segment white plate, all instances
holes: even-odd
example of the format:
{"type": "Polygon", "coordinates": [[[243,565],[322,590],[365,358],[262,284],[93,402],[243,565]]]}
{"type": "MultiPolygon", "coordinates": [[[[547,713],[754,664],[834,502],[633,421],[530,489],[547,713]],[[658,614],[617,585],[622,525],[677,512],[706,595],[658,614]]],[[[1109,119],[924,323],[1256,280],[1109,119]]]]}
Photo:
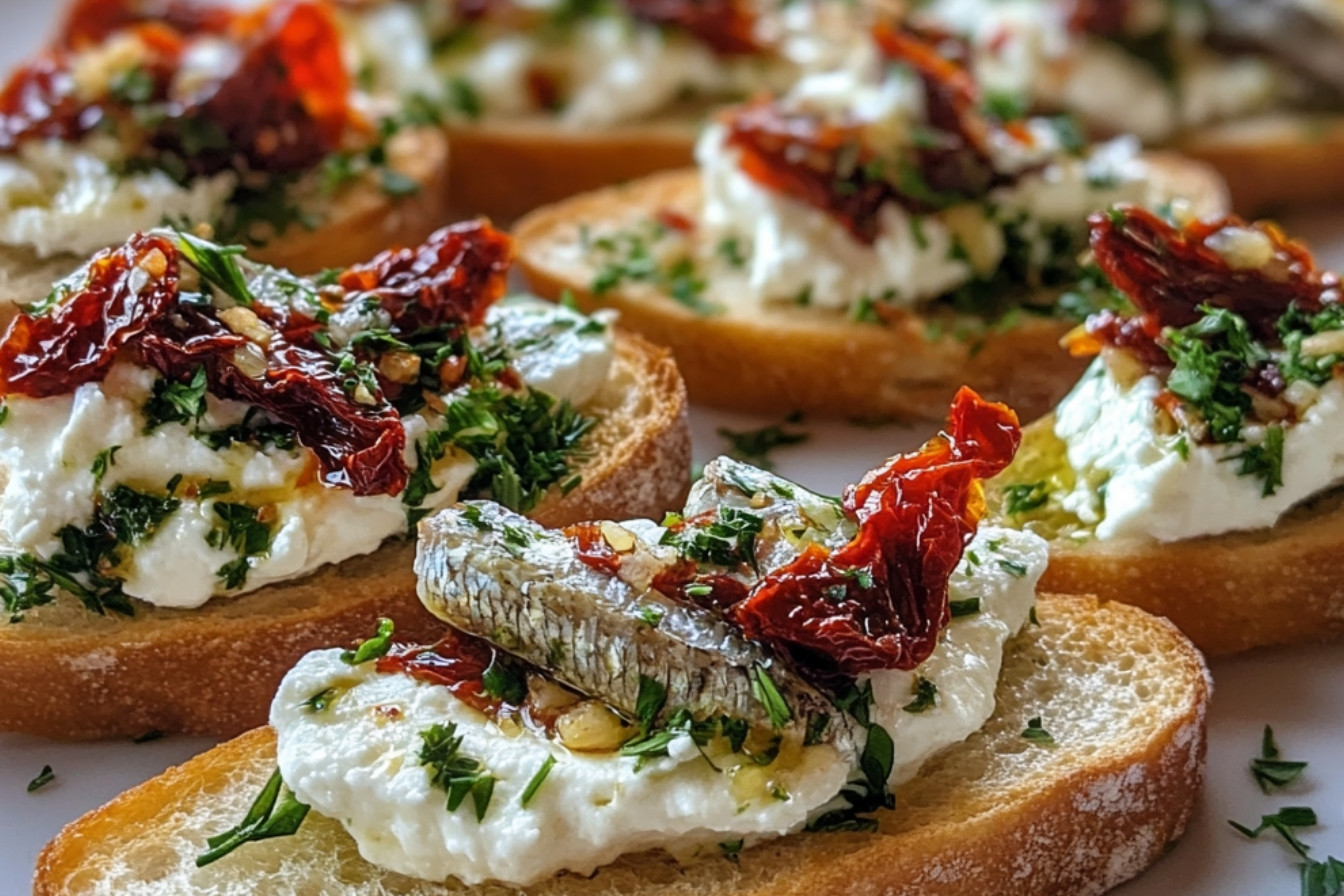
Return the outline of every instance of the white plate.
{"type": "MultiPolygon", "coordinates": [[[[1297,894],[1296,858],[1274,841],[1249,843],[1225,824],[1228,818],[1254,824],[1261,815],[1290,804],[1314,806],[1323,825],[1302,833],[1317,858],[1344,856],[1344,769],[1339,732],[1344,715],[1344,648],[1327,647],[1271,652],[1213,664],[1216,689],[1211,717],[1207,793],[1184,840],[1149,872],[1116,892],[1125,896],[1225,896],[1229,894],[1297,894]],[[1262,796],[1249,774],[1248,761],[1258,753],[1261,728],[1272,723],[1286,758],[1310,761],[1304,780],[1285,794],[1262,796]]],[[[67,823],[128,788],[208,747],[207,741],[177,738],[145,743],[64,744],[0,734],[0,895],[24,893],[40,848],[67,823]],[[55,781],[33,794],[25,786],[46,764],[54,767],[55,781]]],[[[777,452],[779,472],[812,487],[833,493],[880,458],[919,443],[934,427],[869,429],[808,423],[809,443],[777,452]]],[[[0,40],[0,68],[6,67],[37,44],[56,7],[7,0],[0,40]]],[[[1320,213],[1296,217],[1291,231],[1312,239],[1326,259],[1344,263],[1344,215],[1320,213]]],[[[697,459],[705,460],[724,448],[715,428],[746,429],[772,422],[698,410],[692,412],[697,459]]],[[[995,891],[997,882],[985,881],[986,892],[995,891]]]]}

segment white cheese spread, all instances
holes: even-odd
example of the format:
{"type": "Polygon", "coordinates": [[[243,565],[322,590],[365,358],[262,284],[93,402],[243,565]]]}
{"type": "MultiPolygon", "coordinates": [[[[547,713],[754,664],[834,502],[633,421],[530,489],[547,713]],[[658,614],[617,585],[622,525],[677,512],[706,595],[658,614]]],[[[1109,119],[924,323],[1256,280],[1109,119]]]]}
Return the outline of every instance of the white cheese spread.
{"type": "Polygon", "coordinates": [[[1179,8],[1182,4],[1154,3],[1139,6],[1131,24],[1152,42],[1169,29],[1173,46],[1174,83],[1168,83],[1155,67],[1116,43],[1078,32],[1070,26],[1071,4],[1033,0],[930,0],[915,14],[918,21],[935,24],[971,40],[974,72],[983,89],[1029,96],[1040,107],[1070,111],[1083,117],[1090,125],[1110,133],[1132,133],[1149,142],[1170,139],[1177,131],[1269,110],[1290,90],[1289,81],[1278,67],[1260,58],[1218,54],[1202,47],[1207,28],[1198,10],[1179,8]]]}
{"type": "Polygon", "coordinates": [[[23,141],[14,155],[0,155],[0,245],[31,248],[40,258],[62,253],[86,255],[124,240],[129,233],[161,226],[166,221],[217,221],[236,185],[236,174],[226,172],[194,180],[184,187],[159,170],[122,174],[115,170],[114,153],[107,138],[94,136],[75,144],[53,139],[23,141]]]}
{"type": "MultiPolygon", "coordinates": [[[[646,120],[690,97],[732,98],[786,89],[803,71],[822,70],[841,64],[852,45],[853,15],[826,0],[808,0],[762,16],[755,29],[759,40],[768,48],[759,55],[721,55],[691,37],[616,15],[587,16],[565,29],[540,26],[517,32],[494,30],[487,24],[465,26],[483,30],[479,36],[470,31],[437,59],[443,74],[465,84],[480,105],[467,117],[504,118],[527,116],[552,111],[538,108],[534,87],[539,75],[553,82],[564,94],[554,120],[567,128],[601,128],[646,120]]],[[[531,13],[555,14],[559,2],[527,4],[531,13]]]]}
{"type": "MultiPolygon", "coordinates": [[[[1147,375],[1125,389],[1099,359],[1056,410],[1055,433],[1066,442],[1068,462],[1078,474],[1079,486],[1063,500],[1065,508],[1094,527],[1097,539],[1148,538],[1169,541],[1272,526],[1287,510],[1344,478],[1344,383],[1336,377],[1312,393],[1314,399],[1296,422],[1283,428],[1282,486],[1265,496],[1261,479],[1237,475],[1238,463],[1232,458],[1246,448],[1245,444],[1198,444],[1175,432],[1159,433],[1157,407],[1153,401],[1163,388],[1158,377],[1147,375]]],[[[1246,427],[1247,442],[1263,439],[1263,428],[1246,427]]]]}
{"type": "MultiPolygon", "coordinates": [[[[186,497],[151,536],[127,551],[120,575],[125,593],[157,606],[193,608],[226,591],[218,570],[240,557],[235,548],[210,537],[221,523],[214,506],[221,502],[271,508],[273,539],[266,553],[249,557],[244,591],[306,575],[319,567],[375,550],[384,540],[407,530],[407,509],[399,495],[362,496],[315,481],[313,456],[304,448],[286,449],[235,443],[216,451],[192,433],[216,431],[241,422],[247,406],[207,396],[205,415],[194,426],[169,421],[146,433],[145,406],[158,375],[151,369],[118,362],[102,382],[84,384],[70,394],[39,399],[11,396],[4,401],[9,414],[0,430],[0,467],[7,473],[0,496],[0,528],[6,549],[47,557],[61,549],[59,534],[64,526],[86,527],[94,516],[96,496],[122,484],[153,495],[164,495],[169,478],[179,474],[187,484],[226,483],[228,490],[206,498],[186,497]],[[96,460],[115,446],[100,479],[95,473],[96,460]]],[[[611,360],[611,330],[562,307],[530,299],[497,304],[490,310],[486,325],[506,335],[520,375],[532,386],[578,405],[593,397],[605,381],[611,360]]],[[[475,471],[475,461],[452,448],[432,468],[433,491],[421,506],[430,510],[451,504],[475,471]]],[[[438,416],[427,410],[404,417],[407,468],[417,468],[416,445],[424,441],[438,416]]]]}
{"type": "MultiPolygon", "coordinates": [[[[749,842],[794,831],[838,793],[857,763],[826,744],[803,748],[795,763],[777,774],[785,798],[767,793],[742,795],[729,775],[714,770],[685,734],[673,741],[667,755],[636,770],[636,757],[574,753],[527,728],[507,733],[442,687],[343,663],[335,650],[309,654],[286,676],[272,705],[271,723],[277,731],[279,771],[298,799],[346,826],[365,859],[394,871],[434,881],[454,877],[468,884],[494,879],[521,886],[566,870],[585,874],[625,853],[660,847],[679,854],[741,838],[749,842]],[[456,723],[463,755],[476,758],[498,779],[486,816],[478,822],[469,802],[448,813],[443,791],[430,785],[429,771],[418,762],[422,730],[449,722],[456,723]],[[521,794],[549,756],[556,762],[526,808],[520,804],[521,794]],[[336,689],[327,709],[315,713],[304,702],[330,688],[336,689]]],[[[985,528],[976,536],[951,581],[952,599],[981,598],[981,613],[953,620],[931,658],[913,672],[884,672],[873,675],[873,720],[892,734],[896,756],[891,782],[908,779],[931,754],[970,735],[991,715],[1003,644],[1025,624],[1046,559],[1045,543],[1030,533],[985,528]],[[916,675],[937,685],[935,705],[917,714],[902,709],[912,701],[916,675]]]]}
{"type": "Polygon", "coordinates": [[[907,307],[942,296],[973,280],[991,275],[1004,260],[1008,247],[1005,228],[1013,225],[1030,244],[1034,262],[1046,260],[1051,228],[1080,229],[1088,213],[1117,202],[1150,202],[1152,190],[1135,141],[1122,139],[1097,147],[1086,160],[1062,155],[1047,125],[1038,122],[1032,133],[1038,138],[1029,161],[999,146],[1005,169],[1022,168],[1053,147],[1057,156],[1041,170],[1026,173],[1015,184],[990,191],[983,203],[967,203],[927,215],[914,215],[892,202],[880,208],[878,234],[871,245],[859,241],[832,215],[789,196],[770,191],[740,170],[740,152],[725,145],[725,131],[719,124],[706,129],[696,149],[703,183],[702,244],[712,248],[729,238],[737,241],[745,258],[746,288],[717,290],[715,296],[726,304],[796,303],[805,295],[807,304],[836,309],[850,308],[867,299],[907,307]]]}

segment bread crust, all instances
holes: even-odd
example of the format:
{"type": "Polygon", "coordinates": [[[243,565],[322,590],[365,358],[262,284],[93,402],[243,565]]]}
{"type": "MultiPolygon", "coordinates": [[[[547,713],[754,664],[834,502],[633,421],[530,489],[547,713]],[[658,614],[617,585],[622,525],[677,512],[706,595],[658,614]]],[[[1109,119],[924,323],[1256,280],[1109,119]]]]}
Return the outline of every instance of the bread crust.
{"type": "MultiPolygon", "coordinates": [[[[516,892],[530,896],[656,896],[874,894],[924,896],[1098,894],[1128,879],[1156,860],[1182,833],[1202,786],[1209,679],[1201,657],[1171,624],[1125,606],[1076,597],[1044,597],[1040,602],[1040,626],[1030,626],[1010,647],[999,684],[996,713],[982,731],[936,755],[914,781],[899,790],[896,811],[881,813],[878,834],[804,834],[748,848],[736,864],[714,857],[680,867],[662,854],[628,855],[589,878],[565,875],[516,892]],[[1029,717],[1040,715],[1058,743],[1054,748],[1031,745],[1020,734],[1029,717]]],[[[253,844],[203,870],[186,870],[207,835],[235,822],[274,767],[274,735],[262,728],[215,749],[125,794],[67,827],[39,856],[34,896],[70,896],[135,890],[148,895],[182,891],[183,883],[224,896],[305,892],[341,880],[340,894],[484,895],[500,889],[419,882],[374,868],[358,857],[348,836],[332,821],[311,814],[297,836],[253,844]]]]}
{"type": "MultiPolygon", "coordinates": [[[[419,604],[413,568],[413,543],[401,541],[323,569],[299,581],[213,601],[195,610],[171,610],[139,605],[135,617],[96,617],[65,600],[29,612],[22,623],[0,627],[0,680],[6,681],[7,695],[0,705],[0,729],[63,739],[83,739],[141,735],[153,731],[228,737],[266,722],[270,700],[282,676],[306,651],[369,637],[380,615],[394,619],[398,641],[431,642],[441,635],[444,626],[419,604]]],[[[583,482],[566,496],[555,487],[530,515],[554,527],[583,519],[653,516],[680,505],[688,487],[690,444],[685,391],[668,353],[631,334],[619,333],[613,375],[606,390],[584,409],[605,415],[584,444],[591,453],[582,468],[583,482]]]]}
{"type": "MultiPolygon", "coordinates": [[[[580,225],[598,223],[594,230],[620,229],[648,219],[657,211],[670,210],[697,220],[701,199],[700,178],[694,169],[657,174],[631,184],[588,193],[529,214],[516,225],[517,266],[534,292],[553,301],[570,292],[585,311],[607,306],[619,310],[623,324],[672,349],[694,401],[732,410],[774,414],[799,410],[823,416],[874,419],[941,419],[956,388],[967,384],[993,400],[1008,402],[1026,420],[1046,412],[1079,377],[1087,362],[1059,350],[1058,341],[1073,324],[1028,313],[1008,327],[981,327],[974,337],[956,336],[967,319],[945,311],[927,313],[893,311],[882,324],[854,322],[842,313],[815,308],[728,309],[725,313],[708,315],[693,311],[648,283],[625,283],[599,297],[591,289],[595,271],[571,249],[580,241],[580,225]]],[[[1225,209],[1225,195],[1218,176],[1205,166],[1171,155],[1154,155],[1153,164],[1175,193],[1196,196],[1201,211],[1216,212],[1225,209]]]]}
{"type": "MultiPolygon", "coordinates": [[[[1344,580],[1338,573],[1338,559],[1344,524],[1344,489],[1334,489],[1291,510],[1273,527],[1166,542],[1141,538],[1077,541],[1056,538],[1050,542],[1050,560],[1040,587],[1064,593],[1093,593],[1105,599],[1133,605],[1174,622],[1206,655],[1223,656],[1263,647],[1321,642],[1344,638],[1344,580]]],[[[1053,414],[1027,426],[1023,437],[1053,425],[1053,414]]]]}
{"type": "Polygon", "coordinates": [[[1344,179],[1339,161],[1344,152],[1344,116],[1277,113],[1198,129],[1174,141],[1174,150],[1212,165],[1226,178],[1234,209],[1244,216],[1262,215],[1290,206],[1316,203],[1321,204],[1344,201],[1344,179]]]}
{"type": "Polygon", "coordinates": [[[449,170],[447,199],[455,215],[484,215],[505,224],[531,210],[589,190],[634,179],[661,170],[685,167],[692,163],[697,126],[690,119],[671,119],[590,131],[568,129],[545,117],[508,122],[489,122],[447,128],[454,161],[449,170]]]}

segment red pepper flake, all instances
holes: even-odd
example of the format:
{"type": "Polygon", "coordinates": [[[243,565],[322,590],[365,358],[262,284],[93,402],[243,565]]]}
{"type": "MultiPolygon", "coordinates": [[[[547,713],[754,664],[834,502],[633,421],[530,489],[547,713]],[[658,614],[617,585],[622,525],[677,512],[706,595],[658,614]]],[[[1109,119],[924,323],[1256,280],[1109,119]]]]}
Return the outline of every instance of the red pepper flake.
{"type": "Polygon", "coordinates": [[[1128,317],[1108,311],[1090,317],[1085,328],[1094,340],[1083,344],[1082,351],[1097,350],[1103,343],[1124,348],[1155,369],[1168,369],[1172,364],[1158,342],[1164,327],[1185,327],[1202,318],[1201,305],[1228,309],[1245,319],[1252,333],[1261,340],[1277,342],[1277,322],[1292,303],[1308,314],[1319,310],[1326,301],[1339,301],[1339,275],[1318,270],[1307,247],[1288,239],[1277,226],[1267,223],[1250,224],[1235,216],[1176,227],[1150,211],[1132,206],[1124,206],[1089,217],[1090,243],[1098,265],[1113,285],[1128,297],[1140,313],[1128,317]],[[1235,268],[1208,242],[1210,237],[1228,228],[1253,230],[1268,238],[1273,248],[1272,259],[1261,268],[1235,268]]]}
{"type": "Polygon", "coordinates": [[[426,683],[444,686],[459,699],[478,710],[494,715],[503,707],[502,701],[486,694],[483,678],[485,672],[495,660],[497,650],[489,642],[451,628],[439,641],[430,646],[394,646],[390,652],[376,661],[376,670],[380,673],[398,673],[426,683]]]}
{"type": "Polygon", "coordinates": [[[929,657],[950,617],[948,582],[984,510],[981,480],[997,474],[1011,461],[1021,438],[1016,415],[1004,405],[987,402],[965,387],[954,398],[947,431],[913,454],[897,456],[845,491],[843,510],[859,522],[859,532],[851,542],[832,552],[814,543],[790,564],[765,576],[727,615],[748,635],[792,656],[814,678],[827,683],[879,669],[912,669],[929,657]]]}
{"type": "Polygon", "coordinates": [[[0,346],[0,395],[18,394],[37,398],[68,393],[85,383],[101,380],[113,363],[118,351],[144,332],[147,327],[176,303],[178,293],[179,255],[175,244],[162,236],[138,234],[121,247],[98,252],[89,263],[85,283],[43,315],[21,314],[14,319],[0,346]]]}
{"type": "Polygon", "coordinates": [[[757,54],[762,48],[755,34],[758,15],[744,0],[623,0],[623,5],[633,18],[647,23],[681,28],[716,53],[725,56],[757,54]]]}

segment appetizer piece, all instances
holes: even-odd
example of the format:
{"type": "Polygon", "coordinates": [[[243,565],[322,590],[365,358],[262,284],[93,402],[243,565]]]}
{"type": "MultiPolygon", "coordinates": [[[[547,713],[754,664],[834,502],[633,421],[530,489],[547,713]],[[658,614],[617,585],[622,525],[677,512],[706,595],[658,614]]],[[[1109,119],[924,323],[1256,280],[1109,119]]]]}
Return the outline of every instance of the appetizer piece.
{"type": "Polygon", "coordinates": [[[1201,221],[1179,213],[1174,224],[1141,209],[1122,207],[1093,217],[1091,241],[1097,264],[1093,279],[1109,296],[1110,309],[1097,313],[1066,340],[1073,354],[1098,357],[1052,415],[1028,427],[1021,455],[993,485],[1001,520],[1040,533],[1051,541],[1047,588],[1129,602],[1170,618],[1207,652],[1222,654],[1258,646],[1333,638],[1344,632],[1344,588],[1335,569],[1344,463],[1338,448],[1344,423],[1344,315],[1338,275],[1317,270],[1309,252],[1269,224],[1248,224],[1235,217],[1201,221]]]}
{"type": "Polygon", "coordinates": [[[1140,157],[1128,140],[1087,149],[1067,120],[1014,119],[1002,108],[986,111],[967,71],[913,34],[878,27],[861,77],[846,72],[808,77],[783,101],[756,101],[726,112],[699,142],[700,171],[675,172],[582,196],[530,214],[516,228],[522,271],[537,293],[552,299],[571,291],[583,308],[618,307],[626,324],[674,350],[694,400],[743,410],[809,412],[867,418],[935,417],[962,382],[1011,402],[1029,415],[1045,410],[1076,378],[1081,366],[1054,350],[1080,309],[1059,295],[1076,272],[1075,255],[1084,243],[1086,213],[1121,197],[1144,203],[1186,194],[1213,211],[1222,209],[1222,185],[1208,169],[1173,157],[1140,157]]]}
{"type": "Polygon", "coordinates": [[[319,0],[276,0],[251,9],[174,0],[82,0],[72,6],[51,45],[12,73],[0,94],[0,261],[8,284],[0,299],[15,302],[96,250],[122,242],[127,233],[163,225],[210,224],[223,243],[245,242],[260,259],[304,273],[367,259],[390,243],[418,242],[441,221],[447,157],[445,137],[413,107],[401,108],[393,96],[371,96],[358,89],[344,59],[343,34],[331,9],[319,0]]]}
{"type": "Polygon", "coordinates": [[[63,737],[133,735],[151,731],[227,734],[260,723],[281,674],[308,648],[365,631],[378,615],[393,617],[406,635],[424,637],[429,621],[415,599],[410,546],[401,539],[425,515],[466,495],[483,495],[554,524],[609,512],[649,512],[684,494],[689,445],[683,388],[667,355],[594,319],[532,299],[501,302],[512,249],[508,237],[484,223],[442,228],[416,249],[391,249],[364,263],[314,279],[250,261],[237,246],[222,246],[185,233],[152,230],[99,254],[14,320],[0,345],[0,533],[0,600],[7,618],[0,632],[0,672],[15,688],[0,708],[0,728],[63,737]]]}
{"type": "Polygon", "coordinates": [[[432,647],[395,647],[376,637],[351,650],[310,653],[285,679],[272,708],[272,726],[222,746],[74,823],[43,852],[34,890],[44,896],[126,891],[480,893],[521,887],[525,893],[768,893],[870,889],[897,894],[972,894],[1001,879],[1021,893],[1099,892],[1138,873],[1181,833],[1201,784],[1208,677],[1197,654],[1172,626],[1131,608],[1060,597],[1034,602],[1046,546],[1033,534],[976,525],[984,508],[981,481],[1011,459],[1019,437],[1015,415],[965,390],[957,396],[946,432],[913,454],[890,458],[835,500],[726,458],[709,465],[682,512],[663,521],[589,522],[560,531],[544,529],[495,504],[468,502],[425,520],[417,560],[421,599],[453,628],[432,647]]]}
{"type": "Polygon", "coordinates": [[[1076,113],[1092,133],[1135,133],[1148,144],[1168,146],[1212,164],[1226,176],[1236,208],[1246,212],[1297,202],[1319,202],[1344,196],[1344,178],[1338,177],[1336,160],[1344,143],[1344,70],[1339,61],[1344,44],[1344,5],[1310,0],[1212,0],[1196,3],[1160,0],[920,0],[912,13],[913,21],[964,37],[970,46],[975,71],[988,91],[1040,110],[1076,113]]]}
{"type": "Polygon", "coordinates": [[[841,0],[605,0],[577,4],[563,0],[423,1],[419,4],[435,46],[434,67],[446,81],[444,97],[453,153],[450,199],[456,209],[506,219],[582,191],[690,163],[697,130],[709,109],[759,92],[787,90],[803,73],[841,66],[858,35],[855,8],[841,0]]]}

